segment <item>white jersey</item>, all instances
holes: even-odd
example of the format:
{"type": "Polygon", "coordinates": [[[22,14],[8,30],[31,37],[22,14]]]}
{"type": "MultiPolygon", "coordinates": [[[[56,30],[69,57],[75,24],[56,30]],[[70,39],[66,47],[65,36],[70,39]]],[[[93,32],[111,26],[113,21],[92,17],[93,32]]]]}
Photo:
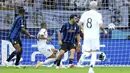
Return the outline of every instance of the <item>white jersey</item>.
{"type": "Polygon", "coordinates": [[[80,19],[80,23],[81,21],[83,23],[84,35],[84,39],[98,39],[99,38],[99,34],[100,30],[99,24],[102,24],[103,23],[102,19],[102,15],[96,11],[94,10],[89,10],[91,11],[87,11],[83,13],[80,19]]]}
{"type": "Polygon", "coordinates": [[[44,56],[48,58],[49,57],[53,54],[53,51],[50,49],[54,49],[56,48],[52,45],[50,45],[46,43],[48,41],[45,39],[40,39],[38,38],[40,34],[41,35],[43,35],[46,39],[48,36],[48,34],[46,29],[41,29],[37,35],[38,40],[39,39],[39,40],[37,42],[39,52],[44,55],[44,56]]]}
{"type": "Polygon", "coordinates": [[[38,32],[37,37],[38,39],[40,40],[37,41],[38,47],[46,45],[47,40],[45,39],[40,39],[38,38],[40,34],[41,35],[43,35],[46,39],[48,36],[48,34],[46,29],[42,29],[38,32]]]}

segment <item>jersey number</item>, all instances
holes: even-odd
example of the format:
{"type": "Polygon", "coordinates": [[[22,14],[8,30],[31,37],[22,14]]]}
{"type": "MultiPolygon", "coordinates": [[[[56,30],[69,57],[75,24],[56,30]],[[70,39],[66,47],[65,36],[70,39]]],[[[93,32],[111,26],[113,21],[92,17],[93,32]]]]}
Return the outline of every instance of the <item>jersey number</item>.
{"type": "Polygon", "coordinates": [[[86,23],[87,28],[91,28],[92,26],[92,19],[90,18],[87,19],[87,25],[86,23]]]}

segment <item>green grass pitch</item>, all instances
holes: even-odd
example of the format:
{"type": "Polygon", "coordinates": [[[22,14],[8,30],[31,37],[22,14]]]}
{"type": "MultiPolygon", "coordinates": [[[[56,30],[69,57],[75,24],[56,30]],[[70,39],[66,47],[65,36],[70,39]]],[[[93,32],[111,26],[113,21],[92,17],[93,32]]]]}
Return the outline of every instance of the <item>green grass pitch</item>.
{"type": "MultiPolygon", "coordinates": [[[[76,67],[69,69],[58,69],[58,70],[54,68],[56,67],[48,67],[50,68],[45,67],[41,67],[37,69],[36,69],[33,67],[29,67],[18,69],[17,69],[13,67],[5,68],[7,67],[0,67],[0,73],[88,73],[88,67],[80,68],[76,68],[76,67]]],[[[130,73],[130,68],[128,67],[95,67],[94,69],[95,73],[130,73]]]]}

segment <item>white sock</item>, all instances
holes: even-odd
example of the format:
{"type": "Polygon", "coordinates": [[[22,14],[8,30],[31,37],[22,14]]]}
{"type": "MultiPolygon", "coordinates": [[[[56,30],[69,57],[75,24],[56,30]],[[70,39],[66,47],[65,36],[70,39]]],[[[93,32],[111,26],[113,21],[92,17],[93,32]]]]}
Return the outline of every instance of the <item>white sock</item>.
{"type": "Polygon", "coordinates": [[[96,60],[97,56],[97,53],[96,52],[92,52],[91,57],[91,61],[90,66],[94,67],[95,65],[96,60]]]}
{"type": "Polygon", "coordinates": [[[86,52],[84,52],[81,56],[79,60],[78,64],[82,64],[85,58],[90,56],[90,53],[86,52]]]}
{"type": "Polygon", "coordinates": [[[49,58],[43,62],[40,63],[43,64],[47,64],[51,62],[53,62],[57,59],[55,58],[49,58]]]}

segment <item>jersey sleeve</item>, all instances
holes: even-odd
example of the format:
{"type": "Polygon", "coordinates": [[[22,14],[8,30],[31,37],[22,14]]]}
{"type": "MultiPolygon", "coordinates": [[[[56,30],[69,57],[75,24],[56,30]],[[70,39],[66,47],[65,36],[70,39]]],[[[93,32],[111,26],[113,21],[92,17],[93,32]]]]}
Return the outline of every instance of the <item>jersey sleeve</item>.
{"type": "Polygon", "coordinates": [[[65,23],[61,28],[60,31],[61,32],[65,31],[66,27],[65,23]]]}
{"type": "Polygon", "coordinates": [[[85,22],[85,15],[84,12],[81,16],[80,20],[79,21],[83,23],[85,22]]]}
{"type": "Polygon", "coordinates": [[[102,15],[100,13],[98,19],[98,24],[103,24],[102,15]]]}
{"type": "Polygon", "coordinates": [[[76,35],[79,34],[80,34],[80,30],[79,26],[77,26],[76,35]]]}

